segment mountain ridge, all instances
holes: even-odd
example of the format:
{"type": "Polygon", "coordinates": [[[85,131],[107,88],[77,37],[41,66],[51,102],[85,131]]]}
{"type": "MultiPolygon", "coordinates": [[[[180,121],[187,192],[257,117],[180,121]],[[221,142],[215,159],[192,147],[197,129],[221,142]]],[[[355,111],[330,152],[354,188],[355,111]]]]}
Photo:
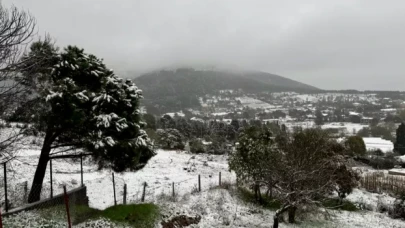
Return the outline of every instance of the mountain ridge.
{"type": "Polygon", "coordinates": [[[236,90],[241,89],[247,93],[274,92],[294,91],[299,92],[313,92],[322,90],[315,87],[290,79],[281,76],[259,71],[240,71],[208,69],[206,70],[196,70],[192,68],[176,68],[178,69],[152,71],[135,78],[135,82],[144,92],[146,99],[145,103],[149,105],[156,105],[161,108],[164,106],[169,106],[175,109],[193,107],[199,105],[198,98],[203,95],[215,93],[220,90],[236,90]]]}

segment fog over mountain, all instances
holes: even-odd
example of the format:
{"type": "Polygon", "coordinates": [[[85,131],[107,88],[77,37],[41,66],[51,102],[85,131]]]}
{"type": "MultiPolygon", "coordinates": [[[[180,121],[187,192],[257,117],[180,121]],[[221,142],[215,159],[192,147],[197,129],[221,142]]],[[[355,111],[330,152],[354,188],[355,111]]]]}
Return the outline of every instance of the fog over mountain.
{"type": "Polygon", "coordinates": [[[213,66],[267,72],[284,76],[323,89],[350,89],[405,90],[405,65],[403,61],[405,57],[405,31],[402,27],[405,23],[405,1],[397,0],[386,1],[374,0],[287,0],[283,1],[263,0],[244,1],[232,0],[167,0],[121,0],[117,1],[103,0],[2,0],[6,6],[15,5],[29,10],[37,19],[40,34],[48,33],[57,40],[57,45],[64,46],[70,44],[77,45],[105,59],[109,66],[126,76],[134,76],[165,67],[200,67],[213,66]]]}

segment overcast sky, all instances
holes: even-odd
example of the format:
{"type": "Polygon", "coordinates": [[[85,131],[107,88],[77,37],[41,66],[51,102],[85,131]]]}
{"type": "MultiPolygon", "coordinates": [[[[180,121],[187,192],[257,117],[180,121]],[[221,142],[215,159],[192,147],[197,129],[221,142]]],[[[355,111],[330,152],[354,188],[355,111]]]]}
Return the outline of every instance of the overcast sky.
{"type": "Polygon", "coordinates": [[[229,68],[235,67],[253,70],[259,70],[277,74],[325,89],[356,89],[405,90],[405,0],[397,0],[259,0],[111,0],[2,0],[9,7],[12,3],[29,11],[36,17],[41,34],[47,32],[56,39],[59,46],[71,44],[80,46],[88,52],[105,59],[108,66],[118,71],[144,72],[161,67],[188,66],[213,66],[229,68]]]}

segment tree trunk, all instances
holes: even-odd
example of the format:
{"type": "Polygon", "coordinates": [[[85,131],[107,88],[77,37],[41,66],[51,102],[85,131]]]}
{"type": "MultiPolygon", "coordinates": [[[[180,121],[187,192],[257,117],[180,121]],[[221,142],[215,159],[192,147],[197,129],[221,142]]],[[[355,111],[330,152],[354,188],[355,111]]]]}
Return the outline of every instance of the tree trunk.
{"type": "Polygon", "coordinates": [[[263,202],[260,189],[260,185],[257,185],[258,198],[260,203],[262,203],[263,202]]]}
{"type": "Polygon", "coordinates": [[[259,194],[260,194],[259,190],[259,186],[256,182],[254,185],[255,199],[256,202],[259,202],[259,194]]]}
{"type": "Polygon", "coordinates": [[[269,196],[272,200],[273,196],[273,189],[274,188],[270,187],[270,194],[269,196]]]}
{"type": "Polygon", "coordinates": [[[289,223],[295,223],[295,217],[296,209],[298,208],[294,207],[290,207],[288,210],[288,217],[289,223]]]}
{"type": "Polygon", "coordinates": [[[275,215],[274,216],[273,220],[273,224],[272,228],[278,228],[279,222],[279,216],[283,214],[286,210],[289,210],[291,206],[287,205],[288,206],[284,205],[281,209],[277,210],[275,215]]]}
{"type": "Polygon", "coordinates": [[[32,185],[28,199],[28,203],[32,203],[40,200],[40,196],[42,188],[43,181],[46,173],[47,163],[49,161],[49,157],[51,149],[51,145],[56,137],[51,133],[47,132],[43,145],[39,159],[39,160],[36,171],[34,177],[32,185]]]}
{"type": "Polygon", "coordinates": [[[278,228],[279,222],[278,217],[276,214],[273,219],[273,224],[272,228],[278,228]]]}

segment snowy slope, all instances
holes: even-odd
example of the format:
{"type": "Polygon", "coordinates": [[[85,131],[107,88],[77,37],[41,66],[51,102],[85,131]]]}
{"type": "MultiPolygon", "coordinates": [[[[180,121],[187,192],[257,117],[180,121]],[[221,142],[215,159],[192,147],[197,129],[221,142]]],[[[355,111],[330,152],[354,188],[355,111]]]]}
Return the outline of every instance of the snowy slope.
{"type": "MultiPolygon", "coordinates": [[[[195,155],[184,152],[158,150],[156,156],[151,159],[145,168],[137,172],[127,172],[120,174],[115,174],[115,178],[118,203],[122,202],[123,186],[125,182],[128,187],[128,202],[140,202],[142,191],[143,182],[147,182],[145,202],[152,202],[161,206],[163,214],[169,217],[173,215],[184,214],[191,216],[196,215],[202,216],[200,224],[193,227],[271,227],[274,211],[266,210],[240,201],[234,190],[217,189],[218,183],[218,176],[220,171],[222,175],[222,182],[235,183],[235,175],[228,171],[227,156],[213,155],[195,155]],[[202,193],[196,193],[199,173],[201,175],[202,193]],[[176,201],[171,198],[173,181],[175,183],[176,201]]],[[[331,216],[326,221],[323,215],[311,216],[299,225],[281,224],[281,227],[395,227],[405,227],[404,221],[390,219],[387,215],[369,211],[351,212],[328,211],[331,216]]],[[[101,209],[113,205],[114,201],[113,197],[112,172],[108,170],[97,171],[97,167],[88,160],[84,161],[84,183],[88,188],[88,194],[90,202],[90,206],[101,209]]],[[[24,146],[18,150],[18,157],[8,167],[8,178],[11,192],[17,184],[27,180],[30,185],[32,180],[40,149],[40,140],[32,137],[27,137],[24,146]]],[[[80,167],[77,161],[58,160],[53,162],[55,194],[61,192],[64,184],[70,189],[80,185],[80,167]]],[[[358,203],[367,204],[369,208],[375,210],[379,204],[391,204],[394,199],[388,196],[369,193],[356,189],[353,194],[348,196],[348,200],[358,203]]],[[[44,184],[44,196],[49,196],[49,166],[44,184]]],[[[2,194],[4,190],[0,189],[0,197],[2,194]]]]}

